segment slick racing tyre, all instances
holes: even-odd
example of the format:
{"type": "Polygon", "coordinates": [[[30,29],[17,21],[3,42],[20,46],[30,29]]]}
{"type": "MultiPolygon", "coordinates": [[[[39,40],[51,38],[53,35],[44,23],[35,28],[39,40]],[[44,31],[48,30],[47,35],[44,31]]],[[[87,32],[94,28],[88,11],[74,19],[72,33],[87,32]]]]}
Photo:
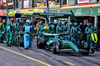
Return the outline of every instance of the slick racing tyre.
{"type": "Polygon", "coordinates": [[[37,38],[37,48],[45,48],[45,43],[44,38],[37,38]]]}
{"type": "Polygon", "coordinates": [[[19,39],[19,42],[20,46],[24,47],[24,39],[22,35],[19,39]]]}
{"type": "Polygon", "coordinates": [[[53,54],[59,54],[59,51],[60,49],[56,42],[54,42],[53,45],[53,52],[52,50],[53,54]],[[58,50],[58,51],[57,52],[57,50],[58,50]]]}
{"type": "Polygon", "coordinates": [[[41,48],[40,43],[40,41],[38,37],[37,39],[37,48],[41,48]]]}

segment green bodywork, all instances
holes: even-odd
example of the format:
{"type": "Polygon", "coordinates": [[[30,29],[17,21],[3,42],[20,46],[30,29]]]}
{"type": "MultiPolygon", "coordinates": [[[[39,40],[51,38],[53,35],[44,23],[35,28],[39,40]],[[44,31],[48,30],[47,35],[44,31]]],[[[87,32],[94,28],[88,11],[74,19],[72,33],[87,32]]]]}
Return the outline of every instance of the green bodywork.
{"type": "MultiPolygon", "coordinates": [[[[62,47],[63,47],[67,46],[72,48],[73,49],[77,52],[79,51],[78,47],[72,42],[67,40],[63,40],[59,39],[60,34],[56,34],[44,33],[45,36],[49,36],[45,38],[48,38],[49,39],[46,44],[48,45],[46,46],[51,46],[56,39],[57,41],[61,42],[62,47]],[[54,36],[54,38],[49,37],[50,36],[54,36]]],[[[67,48],[66,47],[66,49],[67,49],[67,48]]]]}

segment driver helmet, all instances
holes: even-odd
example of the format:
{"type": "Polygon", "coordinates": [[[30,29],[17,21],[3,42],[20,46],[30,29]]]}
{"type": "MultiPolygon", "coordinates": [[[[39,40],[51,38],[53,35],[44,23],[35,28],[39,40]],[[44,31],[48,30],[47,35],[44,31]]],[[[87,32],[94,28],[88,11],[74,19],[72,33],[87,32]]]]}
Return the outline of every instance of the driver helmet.
{"type": "Polygon", "coordinates": [[[49,28],[50,27],[46,26],[42,28],[45,30],[48,30],[49,28]]]}

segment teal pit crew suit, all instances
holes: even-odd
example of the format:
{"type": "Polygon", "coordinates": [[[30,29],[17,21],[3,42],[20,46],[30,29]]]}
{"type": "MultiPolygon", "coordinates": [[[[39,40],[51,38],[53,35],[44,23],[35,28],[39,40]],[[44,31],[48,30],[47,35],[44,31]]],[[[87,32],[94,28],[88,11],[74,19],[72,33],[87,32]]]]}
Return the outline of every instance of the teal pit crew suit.
{"type": "Polygon", "coordinates": [[[23,28],[24,32],[25,30],[24,39],[24,48],[27,49],[29,48],[30,37],[31,33],[31,26],[29,25],[30,21],[31,20],[27,20],[26,23],[26,24],[23,28]]]}
{"type": "Polygon", "coordinates": [[[55,33],[55,26],[50,20],[49,24],[49,28],[48,32],[51,33],[55,33]]]}
{"type": "Polygon", "coordinates": [[[52,23],[54,24],[54,27],[55,25],[54,30],[56,34],[56,28],[59,22],[57,21],[52,23]]]}
{"type": "Polygon", "coordinates": [[[64,32],[68,31],[68,28],[67,21],[65,21],[62,23],[62,27],[63,31],[64,32]]]}
{"type": "Polygon", "coordinates": [[[31,30],[31,34],[30,39],[29,46],[30,48],[32,44],[33,36],[34,26],[31,20],[29,23],[32,29],[31,30]]]}
{"type": "Polygon", "coordinates": [[[1,33],[0,31],[0,38],[1,36],[0,41],[2,37],[3,41],[6,41],[6,35],[5,37],[6,33],[5,31],[6,27],[6,24],[7,26],[6,20],[3,20],[3,22],[1,26],[0,27],[1,31],[0,29],[1,33]]]}
{"type": "Polygon", "coordinates": [[[14,18],[11,18],[10,20],[11,22],[10,23],[12,27],[11,29],[12,29],[10,33],[11,34],[10,39],[11,40],[10,43],[13,44],[14,44],[14,38],[15,26],[13,23],[14,22],[14,18]]]}
{"type": "Polygon", "coordinates": [[[63,32],[62,25],[61,27],[62,23],[60,22],[59,22],[56,28],[56,33],[60,33],[59,34],[63,32]]]}
{"type": "Polygon", "coordinates": [[[68,36],[68,40],[72,40],[71,41],[73,40],[71,32],[71,27],[72,29],[73,23],[71,21],[69,24],[68,36]]]}
{"type": "Polygon", "coordinates": [[[6,31],[6,36],[7,44],[5,45],[9,45],[8,44],[12,46],[13,40],[14,31],[14,27],[13,23],[12,23],[14,20],[12,17],[8,23],[7,22],[6,31]],[[12,22],[11,22],[11,21],[12,21],[12,22]]]}
{"type": "Polygon", "coordinates": [[[62,24],[62,30],[64,34],[62,35],[67,39],[68,34],[67,36],[68,30],[67,21],[64,21],[62,24]]]}
{"type": "Polygon", "coordinates": [[[38,34],[41,38],[42,35],[43,29],[44,26],[42,21],[40,21],[38,29],[38,34]]]}
{"type": "Polygon", "coordinates": [[[72,37],[71,37],[73,42],[78,46],[80,45],[80,38],[79,33],[81,33],[81,30],[77,23],[74,23],[74,25],[71,29],[71,31],[72,37]]]}
{"type": "Polygon", "coordinates": [[[92,32],[93,34],[93,28],[91,27],[91,23],[88,23],[87,26],[89,27],[86,27],[85,32],[86,34],[87,32],[87,40],[90,45],[91,48],[93,45],[91,34],[92,32]]]}
{"type": "Polygon", "coordinates": [[[14,44],[17,44],[18,46],[19,42],[19,34],[18,34],[21,26],[20,26],[19,22],[19,18],[16,18],[15,27],[14,40],[14,44]]]}

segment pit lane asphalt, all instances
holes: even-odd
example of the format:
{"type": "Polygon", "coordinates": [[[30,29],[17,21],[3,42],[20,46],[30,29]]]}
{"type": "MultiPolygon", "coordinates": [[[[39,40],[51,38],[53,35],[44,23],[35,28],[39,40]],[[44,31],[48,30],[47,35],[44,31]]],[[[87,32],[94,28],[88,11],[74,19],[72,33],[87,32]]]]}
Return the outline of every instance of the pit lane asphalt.
{"type": "Polygon", "coordinates": [[[100,66],[100,50],[95,52],[94,54],[90,54],[87,56],[80,54],[69,53],[68,55],[68,53],[52,54],[53,53],[44,49],[37,49],[36,45],[36,41],[34,38],[32,45],[31,49],[30,47],[29,50],[25,50],[23,47],[19,47],[15,46],[11,47],[6,46],[4,43],[0,43],[0,66],[100,66]]]}

